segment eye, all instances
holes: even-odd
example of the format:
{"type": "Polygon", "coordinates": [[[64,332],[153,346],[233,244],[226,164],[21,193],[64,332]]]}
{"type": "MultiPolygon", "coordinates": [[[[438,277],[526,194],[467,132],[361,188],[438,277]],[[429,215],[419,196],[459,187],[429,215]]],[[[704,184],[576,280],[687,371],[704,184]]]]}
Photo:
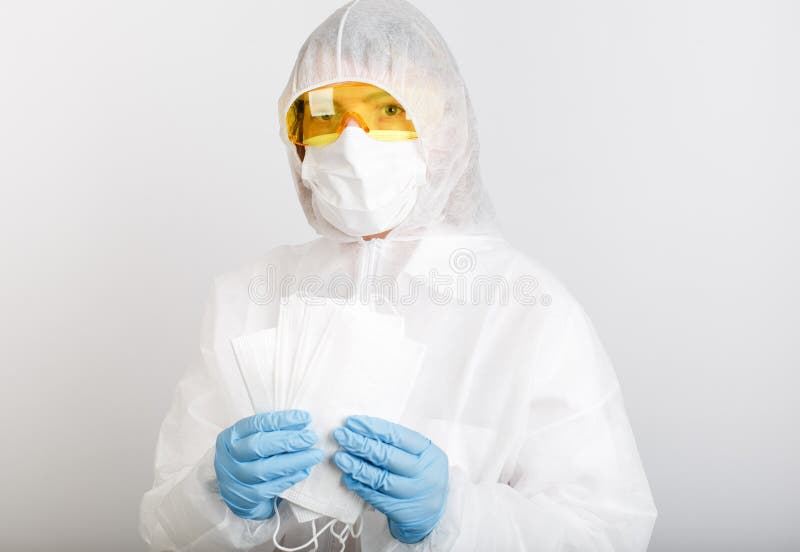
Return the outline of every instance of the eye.
{"type": "Polygon", "coordinates": [[[329,115],[322,115],[317,117],[317,118],[327,121],[332,119],[333,115],[327,114],[329,115]]]}
{"type": "Polygon", "coordinates": [[[395,116],[399,114],[402,110],[403,109],[399,106],[395,105],[388,105],[383,108],[384,113],[388,116],[395,116]]]}

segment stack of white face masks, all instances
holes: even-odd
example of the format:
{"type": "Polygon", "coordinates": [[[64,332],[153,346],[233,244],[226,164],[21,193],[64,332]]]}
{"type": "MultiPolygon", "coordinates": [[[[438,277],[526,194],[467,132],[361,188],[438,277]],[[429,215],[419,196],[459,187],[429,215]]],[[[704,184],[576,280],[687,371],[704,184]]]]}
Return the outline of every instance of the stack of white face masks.
{"type": "Polygon", "coordinates": [[[279,495],[290,502],[293,514],[301,523],[325,515],[350,525],[354,524],[364,509],[364,500],[343,485],[340,472],[330,459],[338,447],[331,433],[350,415],[363,414],[397,421],[403,412],[423,359],[425,347],[405,337],[403,317],[378,313],[363,305],[342,305],[330,299],[293,296],[281,304],[277,327],[234,338],[232,343],[239,368],[255,412],[300,408],[311,412],[311,426],[321,438],[318,445],[326,455],[325,459],[313,468],[310,477],[279,495]]]}

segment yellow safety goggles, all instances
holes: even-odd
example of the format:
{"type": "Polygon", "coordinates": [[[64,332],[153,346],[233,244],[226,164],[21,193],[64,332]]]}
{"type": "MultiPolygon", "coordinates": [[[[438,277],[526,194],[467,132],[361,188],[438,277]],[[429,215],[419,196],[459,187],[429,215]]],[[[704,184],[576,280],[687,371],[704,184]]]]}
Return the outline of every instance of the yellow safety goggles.
{"type": "Polygon", "coordinates": [[[304,93],[293,102],[287,114],[286,121],[289,140],[297,145],[308,146],[322,146],[335,142],[352,117],[371,138],[383,141],[395,141],[415,139],[418,137],[412,120],[407,117],[406,109],[390,94],[377,86],[365,83],[348,81],[321,86],[304,93]]]}

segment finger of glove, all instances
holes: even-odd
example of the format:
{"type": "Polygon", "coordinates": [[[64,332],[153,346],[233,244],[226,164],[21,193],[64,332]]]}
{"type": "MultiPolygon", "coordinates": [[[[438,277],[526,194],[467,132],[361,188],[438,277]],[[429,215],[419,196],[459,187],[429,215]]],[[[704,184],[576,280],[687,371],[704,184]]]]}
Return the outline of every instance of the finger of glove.
{"type": "Polygon", "coordinates": [[[236,513],[241,517],[245,517],[248,512],[253,512],[261,505],[244,494],[238,489],[232,486],[220,486],[219,490],[220,494],[228,506],[232,509],[236,509],[236,513]]]}
{"type": "Polygon", "coordinates": [[[291,430],[281,430],[269,432],[258,432],[232,442],[228,446],[231,456],[240,462],[251,461],[289,452],[295,452],[307,449],[313,445],[318,439],[316,433],[310,429],[304,429],[299,431],[291,430]]]}
{"type": "Polygon", "coordinates": [[[397,499],[386,495],[356,480],[351,476],[343,473],[342,480],[345,486],[357,494],[369,504],[386,516],[394,510],[394,506],[398,501],[397,499]]]}
{"type": "Polygon", "coordinates": [[[342,449],[369,462],[374,465],[381,467],[393,473],[409,477],[418,474],[422,466],[420,456],[412,454],[377,439],[366,437],[347,428],[337,428],[333,434],[335,439],[342,449]]]}
{"type": "Polygon", "coordinates": [[[274,513],[274,505],[272,501],[266,502],[257,506],[258,507],[247,509],[241,508],[231,504],[226,501],[227,506],[234,514],[243,519],[258,520],[264,520],[270,518],[274,513]]]}
{"type": "Polygon", "coordinates": [[[394,446],[412,454],[421,454],[430,444],[430,440],[419,433],[405,427],[380,418],[360,415],[348,417],[345,423],[347,428],[366,437],[375,438],[383,442],[394,446]]]}
{"type": "Polygon", "coordinates": [[[220,494],[229,506],[233,506],[241,510],[251,510],[257,507],[261,503],[265,501],[267,497],[261,496],[255,492],[251,485],[238,481],[223,465],[215,464],[217,480],[217,484],[220,494]]]}
{"type": "Polygon", "coordinates": [[[263,520],[270,518],[274,513],[274,497],[261,500],[257,503],[236,493],[234,489],[230,488],[220,489],[221,496],[230,510],[239,517],[244,519],[263,520]]]}
{"type": "Polygon", "coordinates": [[[310,468],[303,469],[262,483],[250,484],[240,482],[227,471],[224,466],[218,466],[217,471],[218,486],[220,493],[227,503],[232,504],[243,510],[251,510],[262,504],[273,501],[274,497],[298,482],[308,477],[310,473],[310,468]]]}
{"type": "Polygon", "coordinates": [[[229,463],[234,461],[229,449],[231,441],[230,440],[231,427],[218,434],[215,444],[215,463],[220,462],[229,463]]]}
{"type": "Polygon", "coordinates": [[[264,483],[253,485],[259,492],[267,494],[273,497],[283,492],[292,486],[307,478],[310,474],[311,468],[306,468],[285,476],[280,477],[264,483]]]}
{"type": "Polygon", "coordinates": [[[386,495],[397,498],[411,498],[419,494],[413,479],[394,474],[361,459],[346,452],[339,451],[334,456],[334,462],[342,471],[348,474],[358,481],[386,495]]]}
{"type": "Polygon", "coordinates": [[[322,460],[324,456],[320,449],[313,448],[302,451],[275,455],[268,458],[245,462],[238,462],[228,467],[230,473],[240,482],[250,484],[255,484],[273,480],[303,470],[311,468],[322,460]]]}
{"type": "Polygon", "coordinates": [[[240,420],[231,427],[231,437],[233,441],[259,432],[269,432],[281,430],[298,430],[304,428],[311,420],[310,414],[306,411],[302,410],[286,410],[261,413],[240,420]]]}

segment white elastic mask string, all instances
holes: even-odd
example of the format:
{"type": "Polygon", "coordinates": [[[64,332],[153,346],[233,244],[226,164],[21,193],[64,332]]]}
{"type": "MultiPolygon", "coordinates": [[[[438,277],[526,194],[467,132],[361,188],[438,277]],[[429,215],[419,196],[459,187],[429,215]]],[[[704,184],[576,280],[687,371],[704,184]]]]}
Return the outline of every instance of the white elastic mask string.
{"type": "Polygon", "coordinates": [[[363,520],[360,515],[354,524],[345,524],[341,532],[335,532],[335,525],[340,521],[333,519],[326,524],[320,529],[316,530],[316,521],[312,519],[312,537],[305,543],[295,547],[285,547],[276,541],[280,530],[281,522],[280,512],[278,506],[278,497],[274,498],[274,506],[276,518],[276,527],[272,538],[275,548],[283,552],[298,552],[305,549],[313,544],[312,552],[317,552],[319,545],[319,538],[325,531],[329,530],[332,535],[340,544],[340,552],[344,552],[346,547],[346,543],[349,537],[359,538],[363,529],[363,520]],[[353,529],[358,525],[358,530],[353,529]]]}

